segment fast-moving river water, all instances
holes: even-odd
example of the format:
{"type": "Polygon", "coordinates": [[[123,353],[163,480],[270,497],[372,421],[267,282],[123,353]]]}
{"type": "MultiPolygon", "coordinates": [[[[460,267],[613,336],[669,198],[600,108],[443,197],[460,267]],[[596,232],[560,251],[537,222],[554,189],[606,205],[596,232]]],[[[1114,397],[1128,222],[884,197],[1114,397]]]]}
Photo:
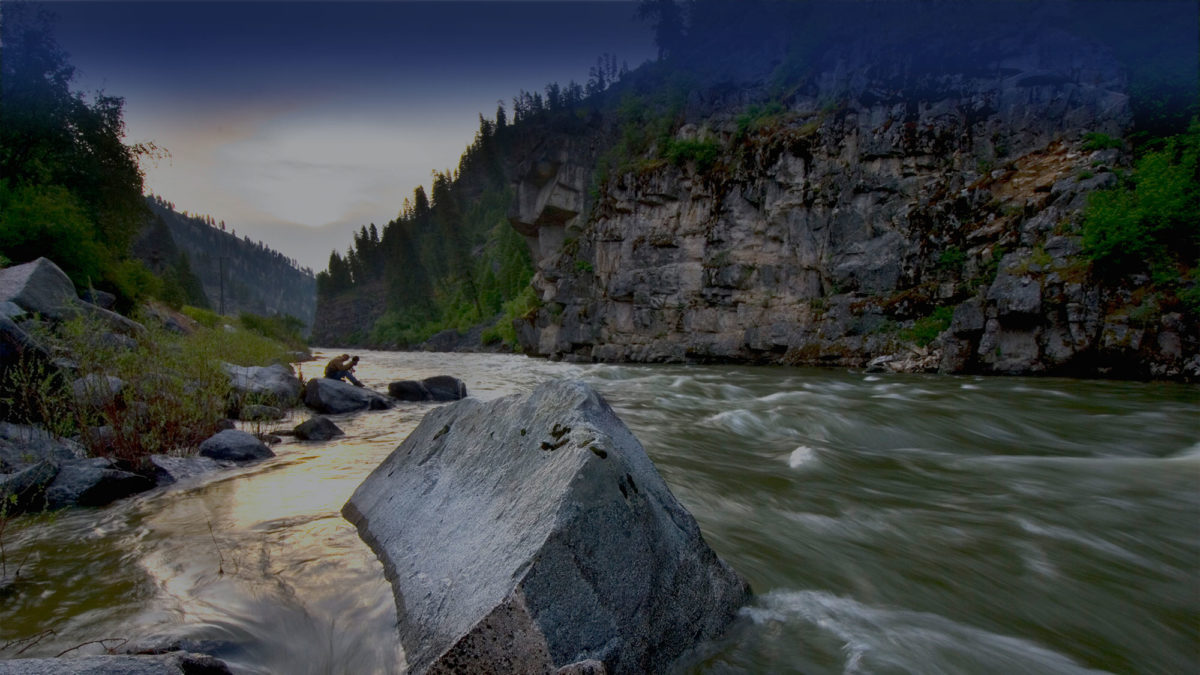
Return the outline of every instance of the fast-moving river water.
{"type": "MultiPolygon", "coordinates": [[[[599,389],[641,441],[676,495],[695,515],[710,545],[750,581],[758,596],[726,639],[705,646],[679,667],[685,673],[1180,673],[1200,670],[1200,388],[1180,385],[1046,379],[866,375],[854,372],[747,367],[580,366],[508,356],[364,352],[358,376],[377,390],[394,380],[449,374],[465,380],[472,395],[485,400],[528,389],[549,378],[580,377],[599,389]]],[[[20,584],[0,602],[0,657],[51,655],[95,639],[119,651],[122,640],[158,633],[199,640],[241,673],[403,673],[392,596],[379,563],[338,511],[363,478],[412,430],[431,405],[402,404],[395,410],[334,417],[348,435],[329,443],[284,442],[272,460],[92,510],[15,520],[4,535],[7,565],[22,564],[20,584]]],[[[102,646],[92,643],[72,653],[96,653],[102,646]]]]}

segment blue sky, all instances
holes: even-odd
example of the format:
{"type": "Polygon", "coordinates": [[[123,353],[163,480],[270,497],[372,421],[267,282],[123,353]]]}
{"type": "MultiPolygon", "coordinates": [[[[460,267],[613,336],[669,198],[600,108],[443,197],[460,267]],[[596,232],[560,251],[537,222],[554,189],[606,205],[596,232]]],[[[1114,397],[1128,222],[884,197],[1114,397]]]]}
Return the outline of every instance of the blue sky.
{"type": "Polygon", "coordinates": [[[40,2],[56,15],[55,35],[77,69],[75,88],[124,96],[128,142],[154,141],[168,150],[171,158],[146,165],[147,189],[174,202],[178,209],[208,214],[319,271],[333,249],[349,246],[351,231],[370,222],[380,225],[393,218],[418,184],[429,185],[431,170],[452,168],[478,128],[478,114],[493,117],[499,99],[508,103],[518,90],[539,91],[549,82],[586,81],[588,69],[602,53],[614,53],[633,68],[655,54],[649,27],[635,20],[633,2],[544,1],[308,2],[115,1],[40,2]]]}

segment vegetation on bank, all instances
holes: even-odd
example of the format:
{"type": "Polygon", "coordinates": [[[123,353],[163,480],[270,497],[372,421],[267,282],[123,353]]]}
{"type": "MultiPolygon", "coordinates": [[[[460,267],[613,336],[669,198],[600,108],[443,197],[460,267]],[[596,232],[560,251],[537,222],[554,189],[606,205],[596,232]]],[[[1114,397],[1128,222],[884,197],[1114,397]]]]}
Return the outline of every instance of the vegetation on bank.
{"type": "Polygon", "coordinates": [[[1178,299],[1185,310],[1200,316],[1200,138],[1200,121],[1193,120],[1188,132],[1144,145],[1132,171],[1125,175],[1116,188],[1096,192],[1091,196],[1084,218],[1082,232],[1085,251],[1097,276],[1115,282],[1136,274],[1145,274],[1156,289],[1171,299],[1178,299]]]}
{"type": "MultiPolygon", "coordinates": [[[[253,365],[290,362],[290,346],[270,336],[284,327],[253,320],[249,326],[221,316],[215,321],[200,321],[190,334],[179,334],[163,328],[154,318],[146,317],[147,332],[134,341],[117,339],[107,327],[87,318],[72,319],[52,328],[44,324],[32,329],[32,336],[54,355],[70,364],[68,370],[34,357],[24,358],[5,372],[0,387],[0,408],[9,422],[40,426],[61,437],[78,437],[93,456],[108,456],[137,463],[152,454],[187,453],[218,430],[217,425],[237,402],[222,364],[253,365]],[[118,378],[124,383],[115,396],[108,393],[108,377],[118,378]]],[[[187,314],[209,318],[213,313],[188,307],[187,314]]]]}

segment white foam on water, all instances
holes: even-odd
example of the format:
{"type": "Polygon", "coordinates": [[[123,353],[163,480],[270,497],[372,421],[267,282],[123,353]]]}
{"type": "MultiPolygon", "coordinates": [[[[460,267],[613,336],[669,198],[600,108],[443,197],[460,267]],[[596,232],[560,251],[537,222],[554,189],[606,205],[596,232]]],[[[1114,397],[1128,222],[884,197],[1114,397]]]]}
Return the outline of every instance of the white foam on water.
{"type": "Polygon", "coordinates": [[[799,446],[790,453],[787,460],[788,466],[793,469],[814,465],[819,463],[819,458],[816,450],[807,446],[799,446]]]}
{"type": "Polygon", "coordinates": [[[776,590],[759,597],[755,606],[743,608],[742,614],[758,625],[765,626],[775,623],[793,623],[808,624],[843,641],[844,673],[875,672],[959,673],[964,664],[974,664],[972,671],[1006,673],[1050,673],[1073,675],[1104,673],[1080,665],[1068,656],[1028,639],[995,633],[949,619],[937,614],[869,605],[824,591],[798,591],[776,590]],[[941,668],[936,664],[952,664],[941,668]]]}

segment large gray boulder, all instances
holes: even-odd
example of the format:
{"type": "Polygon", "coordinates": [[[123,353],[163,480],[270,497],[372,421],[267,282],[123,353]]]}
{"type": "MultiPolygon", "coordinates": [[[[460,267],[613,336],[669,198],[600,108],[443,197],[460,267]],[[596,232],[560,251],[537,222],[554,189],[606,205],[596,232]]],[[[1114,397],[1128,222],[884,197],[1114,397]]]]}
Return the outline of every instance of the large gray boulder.
{"type": "Polygon", "coordinates": [[[676,500],[635,437],[596,392],[578,380],[546,383],[531,393],[484,403],[470,398],[431,411],[401,445],[359,487],[342,510],[383,562],[399,608],[401,637],[411,673],[474,672],[552,673],[559,667],[592,659],[602,661],[609,673],[662,672],[696,642],[720,636],[749,597],[749,585],[707,546],[692,515],[676,500]]]}
{"type": "Polygon", "coordinates": [[[0,675],[218,675],[232,673],[224,662],[207,655],[179,652],[158,655],[115,655],[87,656],[72,658],[48,658],[0,660],[0,675]]]}
{"type": "Polygon", "coordinates": [[[404,401],[453,401],[462,399],[467,396],[466,384],[456,378],[448,376],[434,376],[420,381],[410,380],[393,382],[389,384],[388,391],[391,397],[404,401]]]}
{"type": "Polygon", "coordinates": [[[247,432],[235,429],[228,429],[219,432],[201,443],[199,447],[199,454],[204,457],[220,461],[247,462],[272,457],[276,455],[263,442],[253,435],[247,432]]]}
{"type": "Polygon", "coordinates": [[[299,401],[302,390],[302,384],[289,365],[279,364],[264,367],[256,366],[243,367],[224,363],[223,368],[229,377],[231,386],[237,394],[255,394],[265,396],[284,406],[291,406],[299,401]]]}
{"type": "Polygon", "coordinates": [[[392,403],[388,397],[364,387],[358,387],[342,381],[328,378],[313,378],[308,381],[305,389],[304,404],[322,414],[336,414],[368,410],[384,410],[392,407],[392,403]]]}
{"type": "Polygon", "coordinates": [[[82,315],[105,323],[110,329],[127,335],[138,336],[145,332],[144,326],[114,312],[80,300],[69,277],[53,262],[43,257],[33,261],[0,270],[0,303],[10,302],[29,313],[56,321],[72,318],[82,315]]]}
{"type": "Polygon", "coordinates": [[[120,469],[111,459],[101,457],[65,462],[45,491],[46,508],[52,510],[75,506],[102,506],[119,499],[151,489],[155,486],[154,481],[145,476],[120,469]]]}

